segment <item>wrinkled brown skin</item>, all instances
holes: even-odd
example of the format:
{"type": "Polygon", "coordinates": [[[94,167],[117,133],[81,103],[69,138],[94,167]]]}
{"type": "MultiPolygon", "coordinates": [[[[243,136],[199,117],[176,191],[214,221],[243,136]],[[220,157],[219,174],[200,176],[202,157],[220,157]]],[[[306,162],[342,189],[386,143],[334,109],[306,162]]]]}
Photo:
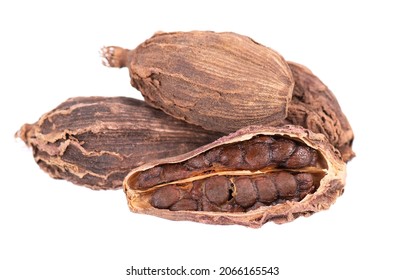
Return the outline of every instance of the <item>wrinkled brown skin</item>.
{"type": "Polygon", "coordinates": [[[113,67],[128,67],[132,85],[141,91],[147,103],[162,110],[175,117],[211,130],[229,133],[246,126],[254,124],[263,124],[276,126],[286,124],[300,125],[315,132],[325,134],[333,145],[341,152],[343,160],[347,162],[355,156],[351,148],[353,140],[353,132],[334,95],[310,70],[303,66],[292,62],[285,63],[284,59],[274,51],[255,42],[250,38],[233,33],[193,32],[175,32],[171,33],[158,33],[133,50],[124,49],[119,47],[107,47],[102,50],[105,65],[113,67]]]}
{"type": "Polygon", "coordinates": [[[148,163],[133,170],[124,180],[124,188],[130,209],[134,212],[152,215],[172,220],[185,220],[210,224],[229,225],[235,224],[255,228],[257,228],[270,221],[277,223],[284,223],[292,221],[298,217],[303,216],[308,216],[316,212],[323,210],[328,209],[343,192],[346,174],[346,164],[341,160],[340,153],[331,145],[323,134],[317,134],[310,131],[299,126],[290,125],[281,127],[261,126],[253,126],[244,128],[204,146],[185,154],[148,163]],[[136,182],[137,174],[140,172],[161,164],[182,162],[206,151],[225,144],[233,143],[250,139],[257,135],[287,136],[303,142],[310,147],[320,152],[327,164],[326,175],[321,179],[319,187],[314,194],[309,194],[300,201],[289,201],[275,205],[262,207],[243,213],[216,212],[200,211],[172,211],[165,209],[158,209],[151,206],[149,202],[143,200],[140,192],[132,187],[136,182]]]}
{"type": "Polygon", "coordinates": [[[149,106],[142,101],[124,97],[78,97],[69,99],[51,111],[45,114],[35,124],[25,124],[16,135],[32,148],[34,157],[39,166],[53,178],[62,179],[93,189],[117,189],[122,187],[122,181],[129,171],[136,167],[149,161],[168,157],[184,153],[211,142],[220,137],[219,133],[210,132],[171,117],[160,111],[149,106]]]}
{"type": "Polygon", "coordinates": [[[329,142],[337,148],[340,152],[344,161],[346,162],[353,158],[355,155],[351,147],[354,137],[351,127],[346,117],[342,111],[336,98],[326,85],[306,67],[292,62],[288,62],[294,78],[295,82],[293,97],[289,106],[286,122],[291,124],[300,125],[311,130],[316,133],[322,133],[328,138],[329,142]]]}
{"type": "Polygon", "coordinates": [[[257,43],[248,37],[228,32],[222,33],[196,31],[190,32],[157,33],[133,50],[129,50],[118,47],[107,47],[102,50],[105,64],[112,67],[128,67],[132,85],[142,93],[147,103],[177,118],[213,131],[228,133],[249,125],[266,123],[276,125],[285,119],[294,84],[291,72],[285,60],[273,50],[257,43]]]}

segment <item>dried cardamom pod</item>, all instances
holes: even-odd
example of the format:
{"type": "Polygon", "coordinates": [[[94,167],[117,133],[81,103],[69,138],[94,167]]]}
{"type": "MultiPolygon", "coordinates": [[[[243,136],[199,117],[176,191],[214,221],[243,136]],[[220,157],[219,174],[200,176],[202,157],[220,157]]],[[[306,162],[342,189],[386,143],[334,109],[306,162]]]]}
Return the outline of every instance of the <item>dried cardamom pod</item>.
{"type": "Polygon", "coordinates": [[[51,111],[45,114],[35,124],[25,124],[16,135],[22,139],[33,151],[34,157],[39,166],[53,178],[64,179],[94,189],[113,189],[122,187],[122,181],[129,171],[143,163],[184,153],[211,142],[220,137],[219,133],[210,132],[171,117],[161,111],[148,106],[143,101],[124,97],[79,97],[69,99],[51,111]]]}
{"type": "Polygon", "coordinates": [[[341,152],[344,160],[348,162],[354,155],[351,146],[353,139],[353,132],[334,95],[322,82],[305,67],[291,62],[287,64],[279,54],[255,42],[250,38],[232,33],[196,32],[177,32],[173,33],[158,33],[132,51],[118,47],[107,47],[103,49],[104,64],[114,67],[128,67],[132,85],[141,91],[147,103],[162,110],[175,117],[211,130],[227,133],[252,124],[279,125],[288,123],[298,125],[326,135],[331,143],[341,152]]]}
{"type": "Polygon", "coordinates": [[[193,31],[195,32],[158,33],[133,50],[129,50],[118,47],[107,47],[102,50],[105,64],[112,67],[128,67],[132,85],[141,91],[147,103],[177,118],[213,131],[228,133],[249,125],[262,123],[277,125],[287,116],[288,105],[291,99],[294,84],[291,72],[287,64],[281,56],[271,49],[259,44],[248,37],[243,36],[233,33],[222,33],[193,31]]]}
{"type": "Polygon", "coordinates": [[[148,163],[133,170],[124,180],[124,188],[130,209],[134,212],[148,214],[172,220],[185,220],[213,224],[236,224],[252,227],[259,227],[270,220],[279,223],[289,222],[300,216],[307,216],[329,207],[343,191],[346,173],[346,164],[341,160],[339,152],[331,145],[323,134],[318,134],[298,126],[289,125],[281,127],[261,126],[247,127],[204,146],[185,154],[148,163]]]}
{"type": "Polygon", "coordinates": [[[323,134],[328,138],[329,142],[337,148],[340,152],[345,163],[355,156],[351,148],[354,137],[351,127],[346,117],[343,113],[336,98],[330,90],[307,68],[301,65],[292,62],[288,62],[289,66],[292,71],[295,82],[292,100],[289,106],[286,122],[291,124],[300,125],[314,132],[323,134]]]}

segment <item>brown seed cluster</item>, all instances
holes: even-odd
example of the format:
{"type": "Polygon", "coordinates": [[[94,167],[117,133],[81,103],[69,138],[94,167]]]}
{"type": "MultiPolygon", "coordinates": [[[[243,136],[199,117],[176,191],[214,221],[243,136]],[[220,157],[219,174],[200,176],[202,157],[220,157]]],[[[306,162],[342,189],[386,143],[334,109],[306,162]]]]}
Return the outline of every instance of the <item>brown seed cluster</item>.
{"type": "Polygon", "coordinates": [[[181,162],[158,165],[140,172],[131,188],[137,191],[148,193],[150,205],[159,209],[168,209],[172,211],[201,211],[224,212],[247,212],[263,206],[269,206],[278,204],[288,201],[299,201],[317,189],[325,164],[317,151],[302,143],[287,137],[277,137],[266,135],[257,135],[248,140],[229,144],[220,145],[181,162]]]}
{"type": "Polygon", "coordinates": [[[173,211],[201,211],[244,212],[256,209],[262,206],[269,206],[284,202],[288,200],[294,201],[298,201],[305,197],[308,193],[313,193],[319,185],[319,182],[315,182],[312,174],[308,173],[301,173],[293,174],[283,171],[266,174],[249,176],[230,176],[218,175],[206,178],[201,180],[193,181],[189,190],[186,185],[177,184],[160,187],[152,194],[150,202],[152,206],[161,209],[169,209],[173,211]]]}
{"type": "Polygon", "coordinates": [[[168,164],[151,168],[140,173],[138,178],[137,185],[133,188],[140,189],[146,189],[161,184],[192,177],[201,174],[210,174],[214,172],[221,172],[239,170],[248,170],[253,171],[263,169],[301,169],[305,167],[314,167],[321,164],[318,160],[318,153],[313,149],[299,142],[286,138],[281,138],[259,135],[248,141],[230,144],[218,147],[198,155],[181,163],[168,164]]]}

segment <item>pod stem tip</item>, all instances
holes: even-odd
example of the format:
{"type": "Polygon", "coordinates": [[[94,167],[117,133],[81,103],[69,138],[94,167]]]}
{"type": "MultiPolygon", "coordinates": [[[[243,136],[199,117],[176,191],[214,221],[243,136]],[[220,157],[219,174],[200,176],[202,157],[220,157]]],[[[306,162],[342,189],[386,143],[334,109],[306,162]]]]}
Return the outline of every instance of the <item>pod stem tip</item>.
{"type": "Polygon", "coordinates": [[[111,67],[119,68],[126,67],[127,63],[127,59],[129,51],[128,49],[120,48],[122,47],[112,46],[105,46],[100,49],[100,55],[102,59],[102,63],[104,66],[111,67]]]}

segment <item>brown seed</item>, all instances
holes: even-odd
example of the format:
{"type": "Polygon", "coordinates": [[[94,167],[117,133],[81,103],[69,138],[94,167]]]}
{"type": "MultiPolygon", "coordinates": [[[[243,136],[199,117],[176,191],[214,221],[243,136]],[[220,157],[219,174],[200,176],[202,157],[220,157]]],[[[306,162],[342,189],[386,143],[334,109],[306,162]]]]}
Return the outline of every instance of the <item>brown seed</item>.
{"type": "Polygon", "coordinates": [[[178,201],[180,198],[180,191],[177,187],[171,186],[160,187],[156,192],[155,191],[151,198],[151,205],[157,208],[164,209],[168,208],[178,201]]]}
{"type": "Polygon", "coordinates": [[[295,143],[292,141],[288,139],[279,139],[271,145],[271,158],[272,162],[277,163],[281,163],[283,162],[291,156],[294,151],[296,147],[295,143]]]}
{"type": "Polygon", "coordinates": [[[247,208],[251,206],[255,203],[257,198],[257,194],[253,184],[250,179],[246,177],[242,177],[235,180],[234,185],[235,183],[235,201],[240,205],[245,208],[247,208]]]}
{"type": "Polygon", "coordinates": [[[175,211],[195,211],[198,209],[198,205],[196,201],[192,199],[191,199],[183,198],[185,199],[181,199],[174,204],[170,207],[170,210],[175,211]]]}
{"type": "Polygon", "coordinates": [[[219,148],[215,148],[208,151],[204,154],[204,159],[206,163],[207,167],[208,166],[212,165],[212,163],[217,162],[219,161],[220,153],[221,153],[221,149],[219,148]]]}
{"type": "Polygon", "coordinates": [[[205,198],[206,199],[202,199],[201,205],[202,211],[216,212],[221,210],[220,209],[219,207],[215,205],[207,199],[205,198]]]}
{"type": "Polygon", "coordinates": [[[201,201],[201,209],[202,211],[217,212],[226,212],[230,213],[237,212],[244,212],[244,209],[240,206],[236,204],[234,204],[226,203],[221,205],[217,205],[211,202],[206,198],[203,198],[201,201]]]}
{"type": "Polygon", "coordinates": [[[222,176],[214,176],[216,177],[211,177],[205,180],[205,192],[207,199],[218,206],[224,204],[229,199],[231,187],[231,183],[226,177],[222,176]]]}
{"type": "Polygon", "coordinates": [[[241,168],[243,165],[243,159],[242,152],[238,146],[236,145],[229,145],[231,146],[224,147],[220,155],[220,163],[222,164],[226,167],[233,168],[241,168]]]}
{"type": "Polygon", "coordinates": [[[307,190],[311,188],[313,186],[314,182],[313,177],[311,174],[307,173],[300,173],[295,176],[296,182],[297,180],[298,188],[301,190],[307,190]]]}
{"type": "Polygon", "coordinates": [[[284,166],[288,168],[300,168],[308,166],[312,161],[312,154],[309,147],[298,146],[295,150],[294,152],[285,163],[284,166]]]}
{"type": "Polygon", "coordinates": [[[270,149],[268,144],[264,143],[257,143],[255,144],[245,145],[245,150],[246,152],[245,159],[250,169],[259,169],[267,166],[270,156],[270,149]]]}
{"type": "Polygon", "coordinates": [[[260,177],[255,179],[256,189],[257,187],[258,193],[258,198],[260,202],[267,203],[271,203],[277,199],[278,193],[278,192],[275,185],[270,177],[271,176],[262,176],[260,177]]]}
{"type": "Polygon", "coordinates": [[[201,169],[207,166],[206,162],[204,158],[204,154],[201,154],[188,160],[187,161],[185,164],[186,167],[190,170],[196,170],[201,169]]]}
{"type": "Polygon", "coordinates": [[[139,175],[139,188],[142,189],[149,188],[153,186],[161,183],[162,179],[161,180],[161,175],[163,168],[161,167],[156,167],[147,170],[143,172],[139,175]]]}
{"type": "Polygon", "coordinates": [[[168,165],[163,169],[161,177],[162,177],[162,182],[169,182],[177,180],[184,178],[186,178],[188,174],[188,171],[186,167],[182,164],[170,164],[172,165],[168,165]]]}
{"type": "Polygon", "coordinates": [[[191,197],[195,200],[200,200],[202,198],[204,190],[203,192],[203,188],[204,182],[203,180],[195,180],[197,181],[193,181],[192,186],[190,193],[191,197]]]}
{"type": "Polygon", "coordinates": [[[296,192],[297,188],[297,184],[293,175],[289,173],[285,172],[281,172],[276,175],[275,180],[275,184],[280,196],[280,197],[285,198],[293,197],[296,192]]]}

